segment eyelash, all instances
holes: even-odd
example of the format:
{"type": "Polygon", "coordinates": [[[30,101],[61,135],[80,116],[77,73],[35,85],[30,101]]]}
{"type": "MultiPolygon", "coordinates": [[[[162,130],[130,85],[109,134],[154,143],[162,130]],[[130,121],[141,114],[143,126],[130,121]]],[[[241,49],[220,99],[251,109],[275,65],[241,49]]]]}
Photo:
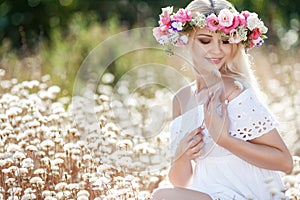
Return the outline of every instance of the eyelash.
{"type": "Polygon", "coordinates": [[[203,44],[209,44],[210,42],[210,40],[205,40],[199,39],[199,41],[203,44]]]}
{"type": "MultiPolygon", "coordinates": [[[[199,39],[199,41],[203,44],[209,44],[210,42],[210,40],[205,40],[199,39]]],[[[222,44],[229,44],[229,41],[227,40],[222,40],[222,44]]]]}

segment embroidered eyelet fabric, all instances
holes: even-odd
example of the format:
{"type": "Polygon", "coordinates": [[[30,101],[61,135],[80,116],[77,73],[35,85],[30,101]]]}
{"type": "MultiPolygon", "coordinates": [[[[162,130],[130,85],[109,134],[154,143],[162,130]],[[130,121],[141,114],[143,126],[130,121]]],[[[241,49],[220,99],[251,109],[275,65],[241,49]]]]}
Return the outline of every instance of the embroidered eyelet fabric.
{"type": "MultiPolygon", "coordinates": [[[[203,152],[201,156],[195,160],[196,164],[192,183],[188,188],[200,191],[210,195],[212,199],[227,200],[245,200],[249,199],[258,200],[269,200],[274,199],[268,190],[265,181],[270,178],[273,180],[275,186],[281,189],[284,187],[281,181],[279,173],[275,171],[259,168],[237,157],[227,150],[217,145],[211,137],[206,128],[203,133],[203,139],[204,143],[203,152]]],[[[229,102],[227,109],[230,123],[229,132],[231,136],[245,141],[254,139],[263,135],[276,128],[278,124],[267,109],[256,97],[254,93],[251,89],[246,89],[238,96],[229,102]]],[[[170,142],[171,156],[175,156],[177,148],[181,140],[189,133],[202,125],[204,117],[204,112],[203,105],[199,105],[180,116],[176,118],[171,122],[170,131],[170,142]]]]}
{"type": "MultiPolygon", "coordinates": [[[[277,127],[278,123],[273,117],[265,106],[264,107],[256,97],[251,89],[246,89],[238,96],[229,102],[227,109],[228,109],[228,115],[230,124],[229,127],[229,134],[232,136],[245,141],[253,139],[261,136],[267,133],[271,130],[277,127]]],[[[201,104],[196,107],[188,111],[174,119],[171,123],[170,128],[170,143],[171,157],[175,156],[176,150],[181,140],[190,133],[194,130],[202,125],[204,118],[204,111],[203,104],[201,104]]],[[[218,156],[227,155],[231,153],[223,148],[216,145],[209,134],[206,128],[203,133],[203,140],[206,145],[204,148],[204,157],[209,153],[213,156],[218,156]]]]}

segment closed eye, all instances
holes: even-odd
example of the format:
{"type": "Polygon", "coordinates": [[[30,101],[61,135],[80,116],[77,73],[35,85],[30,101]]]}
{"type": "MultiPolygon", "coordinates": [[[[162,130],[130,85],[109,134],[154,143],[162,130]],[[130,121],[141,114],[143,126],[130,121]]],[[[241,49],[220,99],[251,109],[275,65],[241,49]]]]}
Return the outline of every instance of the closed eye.
{"type": "Polygon", "coordinates": [[[205,39],[203,38],[198,40],[203,44],[209,44],[211,40],[212,39],[205,39]]]}

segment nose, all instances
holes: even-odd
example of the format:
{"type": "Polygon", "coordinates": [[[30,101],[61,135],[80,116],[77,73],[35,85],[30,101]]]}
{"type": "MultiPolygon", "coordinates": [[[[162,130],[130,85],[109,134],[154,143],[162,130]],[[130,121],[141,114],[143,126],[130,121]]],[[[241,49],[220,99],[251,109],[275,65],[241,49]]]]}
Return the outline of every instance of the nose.
{"type": "Polygon", "coordinates": [[[216,54],[220,54],[222,52],[221,45],[221,40],[218,38],[214,38],[212,42],[212,46],[211,47],[210,52],[216,54]]]}

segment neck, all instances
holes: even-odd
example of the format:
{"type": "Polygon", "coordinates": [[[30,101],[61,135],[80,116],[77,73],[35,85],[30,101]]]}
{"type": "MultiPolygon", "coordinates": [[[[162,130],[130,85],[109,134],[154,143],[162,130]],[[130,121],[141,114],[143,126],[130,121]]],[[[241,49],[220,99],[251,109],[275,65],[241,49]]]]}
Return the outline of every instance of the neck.
{"type": "Polygon", "coordinates": [[[195,92],[197,93],[203,89],[205,89],[203,88],[209,89],[216,85],[218,83],[220,83],[221,79],[221,77],[219,77],[213,73],[209,74],[211,75],[202,76],[200,75],[196,75],[195,82],[195,87],[196,85],[195,90],[196,90],[195,92]]]}

